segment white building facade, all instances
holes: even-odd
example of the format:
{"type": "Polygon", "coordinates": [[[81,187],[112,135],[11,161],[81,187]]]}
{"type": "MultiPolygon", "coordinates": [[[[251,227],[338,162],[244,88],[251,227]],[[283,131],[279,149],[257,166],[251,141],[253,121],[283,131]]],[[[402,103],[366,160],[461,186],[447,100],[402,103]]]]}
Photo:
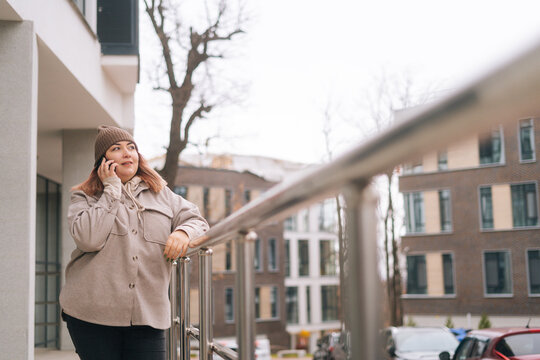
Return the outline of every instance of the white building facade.
{"type": "MultiPolygon", "coordinates": [[[[312,352],[316,350],[316,342],[325,332],[340,331],[341,327],[339,274],[337,211],[335,199],[331,198],[300,211],[284,221],[284,247],[277,252],[278,256],[285,256],[285,295],[287,324],[286,329],[290,336],[291,348],[305,347],[312,352]]],[[[265,157],[228,154],[187,154],[182,154],[181,161],[191,165],[252,172],[268,180],[279,182],[308,169],[314,165],[297,163],[265,157]]],[[[159,164],[160,158],[154,160],[154,164],[159,164]]]]}
{"type": "Polygon", "coordinates": [[[286,273],[285,281],[286,297],[287,330],[291,337],[291,348],[307,346],[309,351],[314,352],[316,348],[316,341],[324,333],[341,330],[340,315],[339,261],[338,257],[337,214],[335,199],[331,198],[303,210],[287,219],[284,224],[285,261],[286,273]],[[307,340],[307,344],[302,344],[303,339],[307,340]]]}
{"type": "Polygon", "coordinates": [[[93,144],[98,124],[109,124],[133,130],[134,120],[134,94],[139,72],[137,0],[123,2],[123,8],[115,1],[95,0],[0,0],[0,123],[1,165],[0,180],[3,190],[0,196],[0,310],[2,314],[0,325],[0,347],[4,359],[34,359],[34,347],[55,349],[73,347],[61,320],[57,297],[63,281],[63,272],[74,246],[65,223],[70,188],[88,177],[94,161],[93,144]],[[118,29],[119,15],[126,29],[118,29]]]}

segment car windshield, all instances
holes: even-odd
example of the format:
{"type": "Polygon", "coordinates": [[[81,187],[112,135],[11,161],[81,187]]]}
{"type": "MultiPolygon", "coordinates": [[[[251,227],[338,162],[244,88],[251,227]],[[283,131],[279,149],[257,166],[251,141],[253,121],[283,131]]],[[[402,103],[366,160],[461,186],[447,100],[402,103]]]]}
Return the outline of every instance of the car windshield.
{"type": "Polygon", "coordinates": [[[519,334],[508,336],[499,341],[494,349],[506,356],[514,356],[529,355],[540,354],[540,333],[527,333],[523,334],[519,334]]]}
{"type": "Polygon", "coordinates": [[[453,352],[459,343],[452,334],[443,330],[435,329],[409,329],[407,330],[399,331],[396,335],[396,350],[400,352],[411,352],[434,351],[440,352],[445,351],[453,352]]]}

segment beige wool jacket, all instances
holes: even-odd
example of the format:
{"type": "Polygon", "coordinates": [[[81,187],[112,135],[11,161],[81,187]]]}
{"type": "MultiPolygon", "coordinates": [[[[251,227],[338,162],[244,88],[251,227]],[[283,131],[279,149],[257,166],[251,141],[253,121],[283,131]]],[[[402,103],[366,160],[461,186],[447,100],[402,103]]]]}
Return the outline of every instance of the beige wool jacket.
{"type": "Polygon", "coordinates": [[[70,231],[77,247],[72,253],[71,260],[66,269],[66,280],[60,296],[60,303],[64,312],[71,316],[87,322],[112,326],[146,325],[159,329],[170,328],[170,305],[168,295],[168,290],[171,268],[163,254],[168,237],[173,230],[184,230],[191,240],[201,235],[208,229],[208,225],[195,205],[179,196],[166,187],[158,193],[151,191],[145,182],[139,182],[132,191],[133,199],[123,189],[119,200],[106,191],[99,196],[87,196],[83,191],[76,191],[72,193],[68,216],[70,231]],[[135,199],[145,209],[138,214],[135,199]]]}

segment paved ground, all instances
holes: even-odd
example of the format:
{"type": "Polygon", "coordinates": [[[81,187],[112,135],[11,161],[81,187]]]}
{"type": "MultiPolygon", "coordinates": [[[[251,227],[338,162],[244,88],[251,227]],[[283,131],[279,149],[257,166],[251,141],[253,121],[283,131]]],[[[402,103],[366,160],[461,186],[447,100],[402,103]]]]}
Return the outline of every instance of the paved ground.
{"type": "Polygon", "coordinates": [[[79,358],[74,351],[65,351],[51,350],[35,348],[35,360],[79,360],[79,358]]]}
{"type": "MultiPolygon", "coordinates": [[[[79,358],[74,351],[65,351],[51,350],[35,348],[35,360],[79,360],[79,358]]],[[[297,360],[311,360],[311,357],[304,357],[302,358],[291,358],[297,360]]],[[[193,360],[197,359],[199,358],[192,357],[193,360]]]]}

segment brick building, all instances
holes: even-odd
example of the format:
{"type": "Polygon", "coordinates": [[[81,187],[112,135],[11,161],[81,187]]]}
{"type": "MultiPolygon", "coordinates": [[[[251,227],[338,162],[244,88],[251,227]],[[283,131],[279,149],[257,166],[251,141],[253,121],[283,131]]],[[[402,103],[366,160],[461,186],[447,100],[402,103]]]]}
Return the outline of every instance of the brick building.
{"type": "Polygon", "coordinates": [[[536,149],[540,148],[540,119],[520,119],[483,134],[469,136],[441,151],[428,154],[404,166],[399,185],[404,200],[406,233],[402,238],[402,248],[406,256],[406,292],[403,296],[405,321],[411,316],[418,325],[443,325],[450,315],[455,325],[476,328],[480,314],[488,314],[493,326],[525,325],[531,317],[531,325],[540,326],[540,230],[538,216],[538,180],[540,165],[537,160],[536,149]]]}
{"type": "MultiPolygon", "coordinates": [[[[287,322],[286,330],[288,334],[290,347],[306,348],[310,351],[315,351],[317,339],[326,332],[339,331],[341,315],[339,307],[339,276],[336,201],[330,198],[299,211],[285,220],[281,234],[284,242],[280,239],[277,254],[280,273],[284,274],[285,291],[278,294],[285,297],[284,315],[287,322]]],[[[210,154],[202,155],[182,154],[183,164],[195,164],[208,167],[205,171],[215,171],[206,173],[193,174],[190,183],[198,183],[197,175],[212,178],[212,186],[219,187],[224,180],[215,174],[241,174],[246,180],[248,175],[258,174],[254,179],[264,180],[264,184],[274,184],[308,168],[312,165],[265,157],[225,154],[210,154]],[[220,169],[236,170],[228,173],[220,169]]],[[[260,231],[262,239],[272,235],[266,236],[260,231]]],[[[262,326],[265,322],[258,322],[258,327],[262,326]]],[[[230,193],[225,193],[224,197],[231,196],[230,193]]],[[[216,220],[223,215],[216,214],[216,220]]],[[[210,221],[215,218],[210,214],[210,221]]],[[[199,188],[199,198],[202,196],[199,188]]]]}
{"type": "MultiPolygon", "coordinates": [[[[283,223],[277,222],[255,229],[258,236],[255,246],[255,279],[256,325],[257,333],[267,335],[273,348],[289,348],[289,339],[286,329],[284,273],[284,257],[279,254],[283,246],[283,223]]],[[[198,205],[202,213],[212,226],[275,184],[249,172],[187,166],[179,166],[175,192],[198,205]]],[[[214,253],[212,261],[213,265],[214,338],[232,337],[236,335],[234,306],[235,268],[235,256],[234,243],[231,242],[213,247],[214,253]]],[[[196,323],[199,315],[198,302],[198,260],[192,258],[190,282],[191,286],[190,299],[191,311],[190,315],[191,323],[196,323]]]]}

